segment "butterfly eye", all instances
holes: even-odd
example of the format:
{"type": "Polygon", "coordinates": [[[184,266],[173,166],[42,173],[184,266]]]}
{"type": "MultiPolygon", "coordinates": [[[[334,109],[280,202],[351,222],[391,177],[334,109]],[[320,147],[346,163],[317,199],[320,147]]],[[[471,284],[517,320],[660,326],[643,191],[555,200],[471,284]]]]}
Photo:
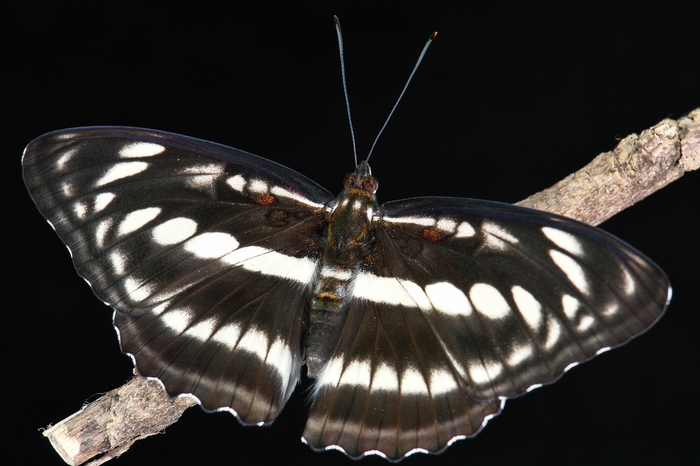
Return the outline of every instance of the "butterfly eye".
{"type": "Polygon", "coordinates": [[[344,187],[346,188],[352,185],[354,181],[354,175],[353,173],[349,173],[345,175],[343,182],[344,187]]]}
{"type": "Polygon", "coordinates": [[[373,194],[377,191],[378,187],[378,181],[375,177],[371,176],[366,176],[362,181],[363,188],[373,194]]]}

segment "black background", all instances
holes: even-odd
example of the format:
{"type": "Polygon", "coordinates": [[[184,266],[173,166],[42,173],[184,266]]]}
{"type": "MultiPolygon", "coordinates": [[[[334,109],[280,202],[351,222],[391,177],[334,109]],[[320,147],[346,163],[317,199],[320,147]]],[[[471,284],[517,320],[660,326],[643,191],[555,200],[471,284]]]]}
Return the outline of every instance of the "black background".
{"type": "MultiPolygon", "coordinates": [[[[119,352],[109,313],[74,272],[66,250],[35,209],[21,182],[20,157],[24,145],[42,133],[70,126],[113,124],[147,127],[181,133],[241,148],[295,168],[336,193],[353,162],[341,85],[332,15],[340,16],[345,34],[348,83],[360,155],[365,154],[401,89],[426,38],[436,29],[438,36],[375,151],[371,164],[380,181],[380,201],[423,195],[448,195],[514,202],[548,186],[615,146],[618,138],[642,130],[667,117],[677,118],[700,104],[700,40],[696,2],[552,2],[548,4],[522,2],[467,5],[463,2],[331,2],[313,1],[214,8],[201,3],[157,8],[134,2],[97,2],[85,7],[25,3],[18,11],[5,6],[2,20],[4,145],[3,194],[6,269],[3,331],[5,422],[25,457],[31,464],[62,464],[38,429],[61,419],[129,378],[132,363],[119,352]]],[[[676,293],[666,316],[646,335],[571,371],[558,382],[513,401],[477,438],[458,442],[440,456],[414,455],[401,464],[679,464],[698,457],[698,358],[699,173],[692,173],[602,225],[657,260],[671,278],[676,293]]],[[[191,409],[164,434],[141,441],[113,464],[352,464],[338,452],[314,453],[299,441],[306,414],[304,395],[297,393],[272,428],[241,427],[232,416],[191,409]]],[[[360,464],[386,464],[375,456],[360,464]]]]}

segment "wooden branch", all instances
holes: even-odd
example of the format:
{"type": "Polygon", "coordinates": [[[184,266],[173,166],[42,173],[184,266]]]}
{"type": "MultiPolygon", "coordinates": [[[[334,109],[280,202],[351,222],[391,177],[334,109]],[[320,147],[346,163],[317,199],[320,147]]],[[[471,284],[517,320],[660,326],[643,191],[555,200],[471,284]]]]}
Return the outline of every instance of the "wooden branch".
{"type": "MultiPolygon", "coordinates": [[[[585,167],[549,188],[517,204],[560,214],[591,224],[596,225],[682,176],[685,172],[695,170],[700,166],[700,107],[678,120],[666,119],[637,135],[633,134],[623,139],[613,151],[601,154],[585,167]]],[[[124,453],[135,441],[160,432],[178,420],[184,410],[197,403],[190,397],[170,398],[160,382],[137,376],[123,386],[108,393],[71,416],[44,431],[58,453],[69,465],[78,465],[96,457],[89,465],[96,466],[124,453]]]]}
{"type": "Polygon", "coordinates": [[[682,176],[685,172],[695,170],[700,166],[700,107],[678,120],[666,119],[638,135],[633,134],[621,140],[614,150],[600,154],[586,166],[550,187],[518,203],[518,205],[559,214],[593,225],[597,225],[682,176]]]}
{"type": "Polygon", "coordinates": [[[167,427],[177,421],[186,409],[197,404],[192,397],[171,398],[166,392],[160,382],[137,375],[123,386],[109,392],[94,402],[84,406],[81,410],[53,426],[49,426],[43,433],[65,462],[71,465],[79,465],[96,458],[87,465],[96,466],[122,454],[136,441],[161,432],[167,427]]]}

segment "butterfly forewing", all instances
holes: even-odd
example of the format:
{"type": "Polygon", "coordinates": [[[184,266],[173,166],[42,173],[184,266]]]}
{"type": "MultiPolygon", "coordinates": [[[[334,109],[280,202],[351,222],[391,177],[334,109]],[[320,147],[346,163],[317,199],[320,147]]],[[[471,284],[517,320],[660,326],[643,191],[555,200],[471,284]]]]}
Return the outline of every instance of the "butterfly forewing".
{"type": "Polygon", "coordinates": [[[154,131],[129,128],[86,128],[52,133],[29,144],[23,160],[25,181],[38,207],[70,249],[77,271],[90,283],[96,295],[119,313],[114,317],[124,351],[133,355],[140,374],[159,377],[171,394],[194,393],[208,409],[232,408],[247,424],[272,421],[292,391],[300,375],[302,330],[306,290],[314,275],[324,205],[333,199],[329,193],[296,172],[250,154],[192,138],[154,131]]]}
{"type": "Polygon", "coordinates": [[[627,244],[602,231],[562,217],[500,203],[452,198],[417,198],[377,205],[373,195],[377,185],[366,162],[360,164],[336,202],[329,192],[294,171],[248,153],[183,136],[131,128],[84,128],[47,134],[28,145],[23,161],[25,182],[38,207],[70,249],[77,272],[88,281],[99,298],[113,307],[122,350],[132,355],[140,374],[159,378],[172,395],[192,393],[206,409],[231,409],[243,423],[267,423],[274,420],[298,382],[307,346],[319,360],[312,408],[303,439],[315,449],[339,448],[354,458],[375,452],[395,461],[416,451],[439,452],[456,439],[474,435],[501,409],[503,400],[557,379],[566,369],[643,332],[661,316],[671,294],[668,279],[658,267],[627,244]]]}
{"type": "Polygon", "coordinates": [[[662,313],[670,297],[668,279],[660,269],[632,247],[601,230],[559,216],[494,202],[448,198],[422,198],[388,203],[383,206],[383,219],[376,229],[378,256],[370,259],[376,275],[397,277],[417,307],[423,309],[428,324],[444,346],[445,356],[454,361],[457,371],[468,384],[470,395],[483,399],[516,395],[535,385],[552,381],[570,365],[586,359],[607,348],[617,346],[652,325],[662,313]]]}

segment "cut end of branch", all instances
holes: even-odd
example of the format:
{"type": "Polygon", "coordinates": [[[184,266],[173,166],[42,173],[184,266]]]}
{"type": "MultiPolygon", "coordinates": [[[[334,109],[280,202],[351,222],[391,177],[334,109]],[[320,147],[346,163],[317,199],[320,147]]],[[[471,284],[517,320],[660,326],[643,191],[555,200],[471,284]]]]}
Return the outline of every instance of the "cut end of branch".
{"type": "Polygon", "coordinates": [[[65,462],[70,465],[79,465],[91,460],[89,466],[97,466],[123,453],[136,441],[161,432],[168,426],[176,422],[185,410],[196,403],[191,397],[170,398],[158,381],[136,376],[123,386],[108,393],[96,401],[85,406],[79,411],[55,425],[48,427],[42,434],[49,439],[53,447],[65,462]]]}

